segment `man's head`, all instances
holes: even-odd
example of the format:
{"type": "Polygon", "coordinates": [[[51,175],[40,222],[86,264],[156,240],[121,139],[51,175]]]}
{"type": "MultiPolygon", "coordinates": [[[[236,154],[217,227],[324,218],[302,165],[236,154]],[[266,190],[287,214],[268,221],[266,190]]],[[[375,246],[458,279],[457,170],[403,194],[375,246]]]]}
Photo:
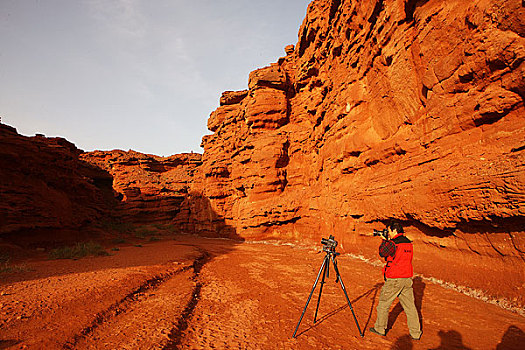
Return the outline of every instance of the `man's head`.
{"type": "Polygon", "coordinates": [[[395,221],[393,221],[388,224],[387,229],[389,230],[389,234],[392,236],[394,236],[398,234],[403,234],[404,232],[404,230],[402,226],[399,222],[395,221]]]}

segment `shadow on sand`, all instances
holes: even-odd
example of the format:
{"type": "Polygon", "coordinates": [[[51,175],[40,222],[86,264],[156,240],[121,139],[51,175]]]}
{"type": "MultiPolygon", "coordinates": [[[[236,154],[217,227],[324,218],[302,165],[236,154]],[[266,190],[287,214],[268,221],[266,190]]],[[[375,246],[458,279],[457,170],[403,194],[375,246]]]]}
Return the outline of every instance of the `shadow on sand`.
{"type": "MultiPolygon", "coordinates": [[[[379,283],[372,288],[350,301],[353,306],[357,301],[367,297],[372,296],[370,312],[368,317],[366,321],[363,326],[361,326],[362,331],[365,333],[371,318],[374,303],[377,296],[379,290],[383,284],[379,283]]],[[[315,324],[312,324],[307,328],[298,333],[297,337],[315,328],[327,320],[336,315],[344,310],[350,308],[346,302],[345,304],[337,308],[322,316],[317,320],[315,324]]]]}
{"type": "Polygon", "coordinates": [[[504,334],[499,344],[496,346],[496,350],[516,350],[523,349],[525,345],[525,334],[523,330],[516,326],[512,325],[508,327],[508,328],[504,334]]]}
{"type": "Polygon", "coordinates": [[[463,343],[462,335],[458,332],[454,330],[450,330],[446,331],[440,330],[438,334],[440,338],[440,346],[428,350],[445,350],[449,349],[466,350],[471,350],[470,348],[466,347],[463,343]]]}
{"type": "MultiPolygon", "coordinates": [[[[507,328],[501,340],[495,347],[496,350],[522,350],[525,343],[525,333],[517,326],[512,325],[507,328]]],[[[463,344],[463,337],[457,330],[449,330],[445,331],[441,330],[437,333],[440,338],[440,344],[436,347],[428,349],[431,350],[447,350],[451,349],[462,350],[472,350],[463,344]]],[[[405,335],[396,339],[390,350],[412,350],[414,347],[414,342],[409,335],[405,335]]]]}
{"type": "Polygon", "coordinates": [[[396,340],[390,349],[393,350],[412,350],[413,348],[413,342],[412,338],[408,335],[404,335],[396,339],[396,340]]]}
{"type": "MultiPolygon", "coordinates": [[[[164,244],[193,247],[200,250],[197,246],[202,243],[202,238],[221,238],[220,244],[210,252],[210,259],[226,253],[245,240],[237,234],[234,227],[226,224],[224,218],[215,212],[208,198],[199,193],[189,193],[174,212],[174,216],[169,225],[172,229],[168,232],[158,231],[159,236],[168,240],[147,240],[151,237],[138,238],[129,233],[123,235],[119,234],[127,243],[118,244],[120,250],[125,249],[134,249],[138,251],[131,260],[123,260],[119,258],[120,251],[111,251],[111,256],[90,257],[78,259],[72,259],[50,260],[41,254],[41,258],[32,258],[27,261],[20,261],[28,268],[15,274],[4,274],[0,284],[13,283],[76,273],[83,273],[116,268],[157,265],[163,263],[160,257],[155,257],[151,261],[151,254],[144,254],[150,245],[164,244]],[[89,259],[90,263],[86,263],[89,259]]],[[[27,232],[21,239],[20,249],[26,249],[27,243],[30,239],[31,232],[27,232]]],[[[8,240],[11,245],[17,246],[17,236],[11,235],[8,240]]],[[[186,257],[177,255],[174,247],[174,257],[166,257],[166,261],[186,257]]],[[[56,238],[50,229],[48,240],[52,243],[56,238]]],[[[92,237],[84,241],[96,241],[98,237],[92,237]]],[[[40,233],[37,240],[42,240],[40,233]]],[[[106,247],[109,251],[112,247],[106,247]]]]}
{"type": "MultiPolygon", "coordinates": [[[[470,348],[466,347],[463,343],[462,337],[460,333],[454,330],[444,331],[440,330],[438,334],[440,338],[440,346],[433,348],[429,348],[429,350],[448,350],[452,349],[457,350],[471,350],[470,348]]],[[[396,339],[390,349],[393,350],[412,350],[414,347],[414,340],[408,335],[404,335],[396,339]]]]}

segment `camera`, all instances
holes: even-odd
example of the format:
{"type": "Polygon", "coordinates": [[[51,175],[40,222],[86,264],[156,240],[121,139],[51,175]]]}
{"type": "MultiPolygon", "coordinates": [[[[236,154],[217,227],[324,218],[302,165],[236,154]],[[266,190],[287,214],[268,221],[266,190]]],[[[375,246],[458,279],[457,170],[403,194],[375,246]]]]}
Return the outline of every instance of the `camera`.
{"type": "Polygon", "coordinates": [[[386,240],[389,240],[389,236],[388,229],[386,228],[382,230],[375,230],[374,228],[373,235],[374,236],[380,236],[386,240]]]}
{"type": "Polygon", "coordinates": [[[328,252],[334,252],[338,244],[339,243],[335,240],[333,235],[330,235],[328,239],[326,238],[322,238],[321,243],[322,245],[323,243],[323,251],[328,252]]]}

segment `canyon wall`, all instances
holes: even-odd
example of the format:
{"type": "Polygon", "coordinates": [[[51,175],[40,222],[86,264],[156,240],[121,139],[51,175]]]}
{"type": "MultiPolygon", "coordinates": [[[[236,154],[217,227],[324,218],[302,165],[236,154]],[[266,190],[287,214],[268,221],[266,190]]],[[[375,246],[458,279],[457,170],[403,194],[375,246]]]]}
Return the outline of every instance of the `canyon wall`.
{"type": "Polygon", "coordinates": [[[193,153],[178,154],[166,157],[144,154],[134,151],[112,150],[114,151],[101,151],[87,152],[80,155],[80,159],[109,173],[112,178],[112,185],[119,202],[114,211],[114,216],[122,221],[138,224],[165,223],[174,223],[174,217],[178,216],[182,218],[177,223],[177,227],[187,224],[188,218],[180,213],[186,210],[180,206],[189,196],[189,189],[196,171],[201,164],[201,154],[193,153]]]}
{"type": "Polygon", "coordinates": [[[116,204],[112,186],[112,177],[108,172],[79,160],[79,155],[83,152],[63,138],[48,138],[41,135],[28,137],[18,134],[15,128],[0,123],[0,237],[21,245],[77,239],[81,236],[81,231],[87,230],[86,235],[93,235],[94,224],[111,215],[112,209],[116,204]]]}
{"type": "Polygon", "coordinates": [[[195,181],[202,185],[202,155],[197,153],[186,153],[163,157],[132,151],[113,150],[88,152],[81,154],[80,159],[109,173],[113,179],[112,183],[118,203],[114,208],[110,220],[126,224],[145,225],[169,225],[170,230],[179,233],[196,233],[212,237],[222,237],[242,239],[237,231],[226,223],[223,217],[217,213],[212,203],[213,198],[208,198],[198,186],[194,186],[195,181]]]}
{"type": "Polygon", "coordinates": [[[416,270],[426,275],[493,292],[524,303],[525,287],[525,78],[525,8],[522,1],[448,1],[376,0],[372,1],[316,0],[311,3],[299,33],[298,44],[284,48],[287,54],[275,63],[250,73],[247,91],[225,91],[220,100],[220,107],[211,114],[207,127],[214,133],[203,138],[204,155],[200,178],[195,179],[192,190],[208,198],[214,211],[242,236],[249,239],[283,239],[318,242],[322,236],[335,235],[344,251],[376,258],[378,240],[370,237],[373,228],[382,228],[384,222],[396,218],[405,224],[407,233],[416,243],[416,270]]]}
{"type": "Polygon", "coordinates": [[[195,173],[201,163],[201,154],[179,154],[168,157],[162,157],[131,151],[106,151],[84,152],[64,138],[49,138],[42,135],[28,137],[18,134],[15,128],[0,123],[0,241],[28,247],[63,244],[79,240],[99,238],[106,234],[129,229],[133,225],[170,224],[173,230],[180,232],[194,232],[196,228],[203,227],[198,231],[212,233],[213,223],[204,219],[202,215],[206,207],[211,211],[210,203],[201,196],[194,196],[193,201],[189,203],[189,189],[195,173]],[[198,207],[200,226],[191,215],[190,207],[198,207]]]}

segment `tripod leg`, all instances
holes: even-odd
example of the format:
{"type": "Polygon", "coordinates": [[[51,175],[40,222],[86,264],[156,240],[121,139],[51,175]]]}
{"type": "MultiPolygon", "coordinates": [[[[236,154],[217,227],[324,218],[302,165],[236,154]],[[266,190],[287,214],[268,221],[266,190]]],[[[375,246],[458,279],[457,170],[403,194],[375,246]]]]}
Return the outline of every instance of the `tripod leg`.
{"type": "Polygon", "coordinates": [[[325,284],[325,278],[327,277],[329,268],[330,261],[331,260],[327,259],[327,262],[324,267],[323,274],[321,281],[319,293],[317,303],[316,309],[314,317],[314,323],[316,323],[317,316],[320,303],[321,296],[324,284],[325,284]]]}
{"type": "Polygon", "coordinates": [[[357,327],[360,335],[362,337],[364,336],[359,325],[354,311],[350,301],[343,282],[340,275],[337,264],[334,257],[332,256],[331,258],[333,263],[337,278],[340,283],[340,284],[345,295],[346,299],[351,311],[357,327]]]}
{"type": "Polygon", "coordinates": [[[320,277],[322,271],[324,271],[325,266],[329,261],[328,254],[323,261],[323,262],[319,271],[316,279],[313,286],[308,298],[305,306],[303,310],[300,318],[293,334],[293,338],[295,338],[297,331],[306,311],[307,308],[320,277]]]}

